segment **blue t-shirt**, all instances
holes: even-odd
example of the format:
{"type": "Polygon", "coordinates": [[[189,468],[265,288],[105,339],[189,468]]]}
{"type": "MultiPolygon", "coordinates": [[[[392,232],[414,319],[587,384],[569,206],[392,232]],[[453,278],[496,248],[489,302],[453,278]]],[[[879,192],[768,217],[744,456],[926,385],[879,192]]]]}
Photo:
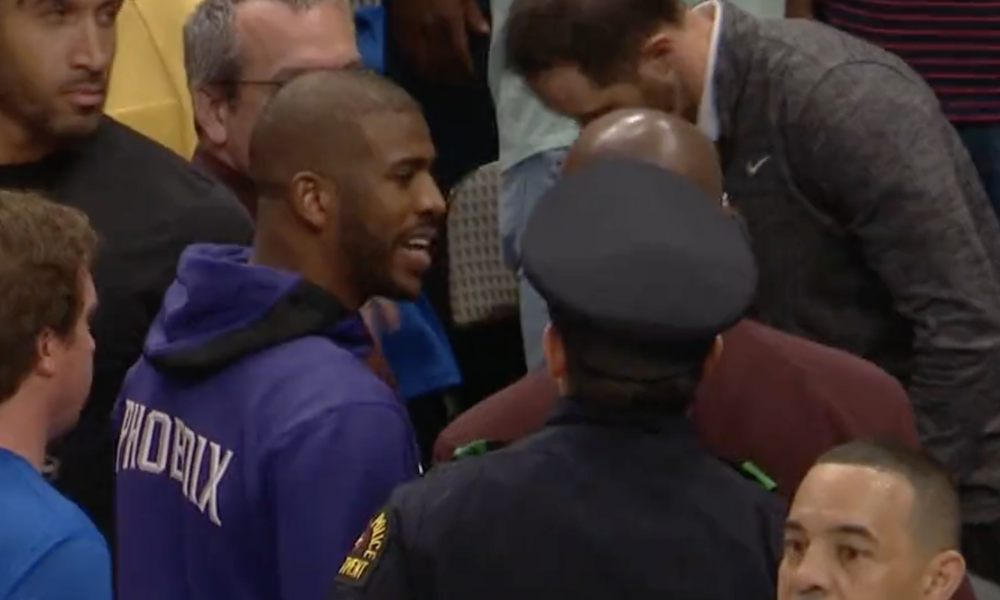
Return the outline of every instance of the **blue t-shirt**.
{"type": "Polygon", "coordinates": [[[82,511],[47,483],[39,472],[20,456],[0,448],[0,600],[112,600],[111,560],[105,540],[82,511]]]}

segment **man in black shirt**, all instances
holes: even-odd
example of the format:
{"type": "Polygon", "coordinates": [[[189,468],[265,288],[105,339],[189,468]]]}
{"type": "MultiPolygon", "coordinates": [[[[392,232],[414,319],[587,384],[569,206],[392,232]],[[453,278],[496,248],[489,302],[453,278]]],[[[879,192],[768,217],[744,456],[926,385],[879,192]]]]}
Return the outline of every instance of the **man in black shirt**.
{"type": "Polygon", "coordinates": [[[108,415],[126,371],[138,357],[146,331],[172,278],[177,258],[186,245],[196,242],[248,243],[253,233],[248,215],[225,189],[192,170],[179,156],[102,115],[109,73],[115,50],[115,23],[121,0],[0,0],[0,161],[0,188],[39,190],[56,201],[85,211],[102,240],[93,276],[102,302],[93,324],[97,348],[92,393],[78,427],[52,448],[49,468],[58,488],[84,508],[106,536],[111,532],[113,485],[113,445],[108,415]]]}

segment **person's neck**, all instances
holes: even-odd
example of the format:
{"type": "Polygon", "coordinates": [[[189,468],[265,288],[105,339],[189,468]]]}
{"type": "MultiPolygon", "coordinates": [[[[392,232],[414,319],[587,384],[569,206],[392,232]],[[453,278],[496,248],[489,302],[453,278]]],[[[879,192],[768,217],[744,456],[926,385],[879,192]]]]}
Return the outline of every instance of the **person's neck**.
{"type": "Polygon", "coordinates": [[[44,465],[49,437],[48,425],[44,419],[41,404],[41,398],[28,398],[26,392],[18,392],[12,397],[0,403],[0,447],[5,449],[23,458],[36,469],[41,471],[44,465]]]}
{"type": "Polygon", "coordinates": [[[271,219],[267,217],[258,220],[251,259],[252,263],[297,273],[307,280],[324,289],[334,296],[347,310],[358,311],[366,300],[349,282],[342,269],[332,268],[330,264],[331,257],[322,249],[310,243],[308,238],[303,232],[296,236],[294,242],[290,241],[291,236],[284,234],[268,223],[271,219]]]}
{"type": "Polygon", "coordinates": [[[203,166],[228,184],[233,183],[236,187],[247,188],[254,188],[252,180],[223,153],[200,140],[193,154],[192,161],[203,166]]]}
{"type": "Polygon", "coordinates": [[[56,147],[54,143],[32,133],[28,128],[0,113],[0,165],[8,165],[32,163],[41,160],[56,151],[56,147]]]}
{"type": "Polygon", "coordinates": [[[256,216],[257,190],[252,180],[229,161],[202,141],[196,148],[192,159],[194,163],[200,166],[232,192],[254,218],[256,216]]]}

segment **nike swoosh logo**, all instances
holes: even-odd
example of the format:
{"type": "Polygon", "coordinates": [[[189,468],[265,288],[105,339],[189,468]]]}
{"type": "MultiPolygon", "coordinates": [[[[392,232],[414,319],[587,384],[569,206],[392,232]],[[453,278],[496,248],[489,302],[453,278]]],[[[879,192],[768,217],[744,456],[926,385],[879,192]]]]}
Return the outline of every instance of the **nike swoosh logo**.
{"type": "Polygon", "coordinates": [[[759,170],[765,163],[769,161],[770,156],[766,156],[761,159],[755,162],[751,161],[747,163],[747,174],[752,177],[756,175],[759,170]]]}

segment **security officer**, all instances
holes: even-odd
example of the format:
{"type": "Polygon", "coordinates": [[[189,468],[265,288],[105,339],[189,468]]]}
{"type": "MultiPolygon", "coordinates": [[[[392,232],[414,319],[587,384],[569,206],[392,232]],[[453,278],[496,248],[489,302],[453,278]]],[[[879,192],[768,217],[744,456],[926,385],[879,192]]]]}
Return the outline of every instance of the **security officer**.
{"type": "Polygon", "coordinates": [[[699,380],[723,351],[718,336],[742,317],[754,294],[757,270],[741,226],[691,181],[651,165],[620,159],[600,159],[561,180],[540,202],[523,237],[523,260],[528,278],[550,305],[552,322],[544,337],[548,370],[559,383],[564,398],[543,430],[513,446],[439,467],[423,479],[399,488],[359,539],[338,573],[335,598],[469,600],[629,598],[635,600],[773,600],[784,510],[782,502],[700,448],[686,412],[699,380]]]}

